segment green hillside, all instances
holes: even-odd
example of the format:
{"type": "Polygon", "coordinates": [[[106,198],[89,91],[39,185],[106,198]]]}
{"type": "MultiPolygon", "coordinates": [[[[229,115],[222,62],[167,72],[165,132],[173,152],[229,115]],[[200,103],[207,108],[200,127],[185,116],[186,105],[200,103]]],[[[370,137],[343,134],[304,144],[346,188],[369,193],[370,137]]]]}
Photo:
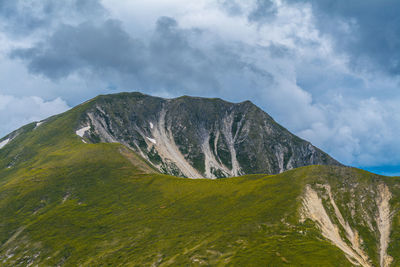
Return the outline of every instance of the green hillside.
{"type": "Polygon", "coordinates": [[[398,178],[383,177],[353,168],[334,166],[311,166],[299,168],[276,175],[251,175],[213,180],[181,178],[159,174],[137,155],[120,144],[114,143],[85,144],[75,132],[82,111],[91,106],[89,102],[63,114],[50,118],[38,127],[35,122],[18,130],[14,139],[0,150],[0,266],[201,266],[350,266],[357,262],[325,236],[317,222],[311,219],[304,210],[304,197],[307,192],[316,192],[333,224],[337,226],[340,237],[356,254],[360,254],[346,231],[347,226],[355,233],[361,250],[365,252],[366,266],[377,266],[388,263],[394,266],[400,266],[400,218],[399,214],[400,182],[398,178]],[[379,206],[381,202],[379,191],[384,185],[390,190],[390,240],[385,261],[381,255],[381,236],[376,216],[380,214],[379,206]],[[341,224],[341,218],[335,212],[335,204],[348,224],[341,224]]]}

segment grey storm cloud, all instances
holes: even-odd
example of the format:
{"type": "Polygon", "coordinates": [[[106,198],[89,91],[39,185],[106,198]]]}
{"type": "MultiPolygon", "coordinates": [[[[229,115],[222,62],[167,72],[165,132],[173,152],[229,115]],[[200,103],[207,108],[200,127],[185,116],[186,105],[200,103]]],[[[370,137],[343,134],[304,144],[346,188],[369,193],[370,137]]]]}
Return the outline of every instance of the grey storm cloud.
{"type": "MultiPolygon", "coordinates": [[[[248,21],[252,23],[265,23],[270,21],[276,16],[277,8],[273,1],[269,0],[256,0],[254,4],[249,13],[246,14],[248,21]]],[[[239,16],[244,14],[245,12],[241,6],[238,2],[238,0],[221,0],[217,2],[221,8],[231,16],[239,16]]]]}
{"type": "Polygon", "coordinates": [[[88,67],[101,72],[111,68],[116,68],[123,72],[131,71],[134,72],[139,68],[140,62],[140,58],[143,53],[143,48],[140,42],[133,40],[121,27],[119,21],[113,20],[108,20],[99,26],[89,22],[83,23],[77,26],[65,25],[60,26],[59,29],[44,42],[37,43],[34,47],[27,49],[17,49],[11,52],[11,57],[17,57],[28,61],[28,69],[33,73],[42,74],[51,79],[56,80],[65,77],[78,70],[88,67]]]}
{"type": "Polygon", "coordinates": [[[356,1],[318,0],[285,0],[289,3],[295,3],[302,2],[311,4],[318,27],[322,34],[332,35],[337,49],[349,55],[353,67],[361,69],[365,68],[372,69],[377,68],[393,75],[400,75],[400,1],[396,0],[387,0],[383,1],[371,0],[356,1]],[[342,23],[348,24],[345,27],[342,23]]]}
{"type": "Polygon", "coordinates": [[[276,14],[277,10],[275,5],[272,1],[268,0],[257,0],[255,6],[252,11],[248,14],[248,17],[249,21],[262,23],[263,22],[270,21],[276,14]]]}
{"type": "Polygon", "coordinates": [[[221,8],[226,11],[229,15],[234,16],[238,16],[243,14],[243,11],[240,5],[234,0],[219,0],[218,3],[221,8]]]}
{"type": "Polygon", "coordinates": [[[80,20],[84,16],[86,19],[99,17],[105,14],[106,11],[98,0],[87,0],[83,1],[77,0],[62,1],[44,0],[24,0],[14,1],[0,0],[0,17],[2,21],[0,28],[11,35],[18,36],[30,34],[36,30],[46,28],[50,26],[54,23],[58,23],[64,19],[72,20],[76,19],[80,20]]]}
{"type": "Polygon", "coordinates": [[[177,21],[169,17],[162,17],[157,20],[155,29],[149,41],[134,38],[124,31],[119,20],[108,20],[100,24],[86,22],[76,26],[62,25],[46,41],[38,43],[31,48],[15,49],[10,54],[11,58],[19,58],[27,63],[28,69],[31,73],[42,75],[52,80],[57,81],[79,71],[89,71],[98,75],[127,80],[131,87],[137,87],[147,90],[152,88],[174,90],[183,92],[184,89],[190,90],[194,93],[219,90],[224,82],[224,76],[241,76],[244,70],[263,77],[271,83],[272,75],[253,64],[242,60],[240,55],[233,52],[231,48],[221,43],[210,46],[202,47],[199,41],[204,33],[201,29],[183,29],[179,28],[177,21]]]}

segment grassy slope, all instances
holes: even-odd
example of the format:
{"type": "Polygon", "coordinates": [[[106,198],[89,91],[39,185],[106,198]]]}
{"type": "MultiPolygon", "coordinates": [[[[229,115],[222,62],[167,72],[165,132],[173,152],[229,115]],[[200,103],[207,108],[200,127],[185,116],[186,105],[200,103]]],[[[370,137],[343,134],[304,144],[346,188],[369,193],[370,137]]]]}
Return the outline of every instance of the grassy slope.
{"type": "MultiPolygon", "coordinates": [[[[264,266],[296,265],[327,266],[348,266],[349,262],[341,251],[323,239],[311,221],[299,225],[298,210],[301,204],[300,197],[305,184],[328,181],[334,186],[340,183],[337,171],[356,176],[360,182],[372,182],[376,176],[358,170],[335,167],[310,166],[272,176],[256,175],[216,180],[193,180],[157,174],[146,174],[142,164],[132,164],[133,159],[120,155],[121,144],[84,144],[74,132],[75,123],[81,112],[89,103],[54,118],[34,130],[34,125],[28,125],[16,139],[0,151],[0,265],[25,265],[30,262],[53,266],[60,264],[70,266],[119,265],[149,265],[154,264],[179,266],[193,264],[264,266]],[[12,168],[5,168],[12,162],[16,162],[12,168]]],[[[395,244],[390,249],[393,255],[400,253],[395,244]]]]}

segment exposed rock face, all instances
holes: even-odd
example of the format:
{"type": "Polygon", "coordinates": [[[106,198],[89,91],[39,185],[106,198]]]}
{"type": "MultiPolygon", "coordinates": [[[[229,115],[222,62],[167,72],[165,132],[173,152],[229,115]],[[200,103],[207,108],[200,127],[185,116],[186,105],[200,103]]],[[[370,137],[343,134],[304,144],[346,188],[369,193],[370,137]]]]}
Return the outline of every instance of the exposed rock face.
{"type": "Polygon", "coordinates": [[[387,185],[383,183],[375,184],[371,183],[362,183],[356,182],[351,178],[343,182],[333,191],[329,184],[324,184],[306,185],[302,203],[301,214],[301,223],[308,219],[314,221],[324,237],[344,252],[349,260],[353,265],[370,266],[377,266],[372,263],[371,255],[374,255],[376,261],[382,267],[389,267],[394,259],[387,252],[390,242],[391,227],[393,220],[393,207],[389,204],[392,194],[387,185]],[[379,253],[371,253],[372,249],[379,253]],[[349,196],[351,200],[348,203],[349,196]]]}
{"type": "Polygon", "coordinates": [[[305,195],[303,201],[303,215],[308,218],[316,222],[322,233],[322,235],[343,251],[351,262],[356,265],[360,265],[366,267],[372,266],[370,263],[368,256],[362,248],[360,244],[360,238],[358,232],[350,227],[349,223],[344,219],[333,198],[329,185],[323,185],[327,192],[327,197],[334,210],[333,214],[328,214],[323,204],[322,200],[318,195],[316,191],[312,189],[310,185],[306,185],[305,195]],[[341,227],[348,242],[342,238],[340,232],[341,227]],[[339,222],[340,228],[332,222],[332,218],[339,222]]]}
{"type": "Polygon", "coordinates": [[[193,178],[217,178],[256,173],[276,174],[296,167],[317,164],[339,165],[339,163],[323,152],[309,143],[292,134],[274,121],[271,117],[249,101],[235,104],[218,99],[195,98],[186,96],[173,99],[166,99],[135,93],[124,93],[115,95],[100,96],[94,99],[91,107],[82,117],[77,130],[90,126],[90,130],[83,132],[83,138],[88,142],[119,142],[134,150],[147,160],[155,167],[164,173],[193,178]]]}
{"type": "Polygon", "coordinates": [[[376,217],[376,221],[380,236],[379,250],[380,252],[380,266],[385,267],[389,266],[393,260],[391,256],[387,254],[387,249],[389,245],[390,237],[392,216],[389,202],[392,196],[390,191],[386,184],[380,184],[378,187],[378,193],[376,197],[376,203],[378,207],[378,211],[376,217]]]}

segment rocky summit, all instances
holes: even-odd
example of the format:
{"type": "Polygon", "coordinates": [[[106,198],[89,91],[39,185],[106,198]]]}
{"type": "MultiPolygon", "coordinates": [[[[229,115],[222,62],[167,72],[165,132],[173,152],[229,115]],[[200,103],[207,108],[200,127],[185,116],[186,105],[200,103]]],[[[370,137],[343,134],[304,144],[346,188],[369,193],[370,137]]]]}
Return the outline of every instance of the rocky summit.
{"type": "Polygon", "coordinates": [[[76,133],[81,136],[85,142],[94,143],[104,142],[111,143],[120,143],[136,152],[162,173],[191,178],[217,178],[237,176],[256,173],[275,174],[298,167],[309,165],[339,165],[339,163],[316,147],[294,135],[277,123],[266,113],[249,101],[238,103],[232,103],[217,99],[184,96],[172,99],[167,99],[145,95],[140,93],[123,93],[121,94],[100,96],[90,101],[90,107],[84,111],[77,125],[76,133]]]}

